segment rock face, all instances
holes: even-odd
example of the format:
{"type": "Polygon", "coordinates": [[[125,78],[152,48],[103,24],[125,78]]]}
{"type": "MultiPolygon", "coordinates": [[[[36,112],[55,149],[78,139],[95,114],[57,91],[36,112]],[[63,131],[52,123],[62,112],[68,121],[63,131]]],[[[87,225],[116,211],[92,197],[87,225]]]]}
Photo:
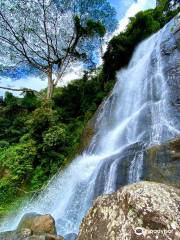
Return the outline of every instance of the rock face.
{"type": "Polygon", "coordinates": [[[51,215],[42,215],[34,213],[28,213],[30,214],[25,214],[21,220],[16,231],[12,231],[8,232],[0,233],[0,240],[24,240],[22,239],[31,240],[63,240],[64,238],[56,235],[56,231],[55,222],[51,215]]]}
{"type": "Polygon", "coordinates": [[[78,151],[78,153],[84,152],[83,151],[89,144],[94,134],[95,128],[94,130],[95,120],[95,116],[93,116],[93,118],[88,121],[86,125],[82,134],[82,135],[78,151]]]}
{"type": "MultiPolygon", "coordinates": [[[[142,114],[139,118],[136,131],[139,135],[134,146],[126,146],[128,147],[119,153],[121,154],[115,156],[113,155],[104,160],[96,180],[96,183],[93,194],[93,198],[101,195],[104,191],[110,169],[114,169],[116,164],[117,165],[112,181],[115,186],[113,190],[116,190],[120,187],[132,182],[140,181],[137,175],[137,167],[140,166],[139,159],[143,158],[142,171],[141,180],[145,180],[165,183],[169,183],[176,187],[180,186],[180,139],[170,140],[179,135],[180,129],[180,63],[179,59],[180,49],[180,26],[179,28],[180,15],[178,15],[169,23],[168,23],[162,33],[158,50],[155,48],[152,52],[149,67],[150,69],[149,76],[153,76],[156,71],[157,63],[160,62],[161,66],[161,70],[164,77],[163,84],[156,85],[156,83],[161,82],[155,74],[152,81],[148,80],[147,88],[152,89],[152,96],[148,93],[146,103],[148,107],[144,114],[142,114]],[[165,102],[165,107],[164,107],[166,114],[162,113],[161,120],[156,119],[155,123],[152,127],[150,123],[154,117],[151,113],[158,111],[160,101],[165,102]],[[153,137],[153,143],[152,140],[152,131],[157,128],[159,121],[165,122],[159,127],[162,128],[160,132],[153,137]],[[134,171],[129,178],[131,164],[134,160],[136,166],[133,166],[134,171]],[[165,97],[161,98],[162,92],[167,92],[165,97]],[[157,143],[162,143],[160,145],[149,147],[157,143]],[[153,105],[149,104],[153,101],[153,105]],[[176,148],[174,144],[178,145],[176,148]],[[138,151],[139,156],[136,155],[138,151]],[[139,147],[141,144],[142,148],[139,147]],[[129,150],[131,147],[132,151],[129,150]]],[[[105,105],[101,105],[96,113],[88,123],[83,133],[81,148],[83,150],[87,146],[91,139],[90,149],[97,150],[99,143],[104,132],[112,126],[113,118],[111,114],[113,108],[114,110],[117,104],[116,100],[119,93],[115,92],[108,98],[105,105]],[[99,127],[99,126],[103,126],[102,131],[102,135],[99,127]],[[104,112],[104,115],[101,116],[100,112],[104,112]],[[92,139],[94,133],[96,138],[92,139]]],[[[130,131],[125,129],[120,138],[125,139],[127,138],[126,132],[130,131]]],[[[124,145],[124,140],[119,142],[119,146],[124,145]]],[[[123,100],[119,104],[123,104],[123,100]]],[[[136,125],[134,122],[134,128],[136,125]]]]}
{"type": "Polygon", "coordinates": [[[144,160],[144,167],[142,179],[150,181],[154,181],[158,182],[167,183],[175,186],[176,187],[180,187],[180,138],[176,138],[176,139],[170,141],[166,143],[149,148],[144,155],[145,155],[144,160]]]}
{"type": "Polygon", "coordinates": [[[94,135],[97,131],[97,127],[96,124],[99,113],[103,110],[103,104],[106,99],[100,104],[100,105],[92,117],[87,123],[83,131],[79,146],[78,151],[79,154],[83,152],[89,145],[92,140],[92,139],[94,135]]]}
{"type": "Polygon", "coordinates": [[[180,138],[176,138],[165,143],[161,144],[148,148],[144,146],[142,142],[138,142],[127,147],[121,152],[109,157],[105,158],[100,168],[95,180],[95,186],[93,193],[93,200],[105,192],[105,183],[107,179],[107,173],[111,170],[112,162],[116,162],[116,168],[113,173],[115,188],[116,190],[123,186],[138,180],[138,168],[136,165],[140,165],[141,163],[137,161],[135,165],[131,169],[132,160],[142,156],[142,176],[140,173],[140,179],[143,181],[152,181],[160,183],[164,183],[169,184],[175,187],[180,187],[180,138]],[[132,179],[129,178],[132,174],[132,179]]]}
{"type": "MultiPolygon", "coordinates": [[[[174,28],[172,29],[173,31],[173,33],[175,37],[176,42],[178,46],[179,49],[180,47],[180,28],[179,24],[176,24],[174,28]]],[[[176,23],[177,21],[177,19],[180,18],[180,13],[175,19],[176,23]]]]}
{"type": "Polygon", "coordinates": [[[55,226],[55,222],[51,215],[42,215],[34,213],[29,213],[24,215],[19,224],[17,230],[19,231],[23,229],[31,229],[34,234],[38,234],[45,233],[52,234],[56,235],[57,234],[55,226]]]}
{"type": "Polygon", "coordinates": [[[0,234],[0,240],[17,240],[26,239],[30,239],[30,238],[32,235],[33,234],[31,230],[29,229],[23,229],[20,231],[12,231],[1,233],[0,234]]]}
{"type": "Polygon", "coordinates": [[[154,239],[163,240],[176,240],[180,239],[180,191],[177,189],[168,185],[151,182],[140,182],[140,183],[129,185],[122,188],[115,193],[100,197],[95,201],[93,206],[89,211],[87,215],[84,219],[81,225],[78,240],[145,240],[156,240],[154,239]]]}

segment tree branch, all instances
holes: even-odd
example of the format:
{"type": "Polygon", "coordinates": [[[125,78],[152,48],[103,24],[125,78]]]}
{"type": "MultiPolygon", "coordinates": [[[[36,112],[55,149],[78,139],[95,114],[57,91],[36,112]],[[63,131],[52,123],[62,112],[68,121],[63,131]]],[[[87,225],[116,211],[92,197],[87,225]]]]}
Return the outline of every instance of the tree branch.
{"type": "Polygon", "coordinates": [[[27,92],[33,92],[37,94],[38,95],[42,96],[38,91],[28,88],[22,88],[16,89],[18,88],[4,87],[0,86],[0,89],[9,90],[11,91],[24,92],[22,93],[27,92]]]}
{"type": "MultiPolygon", "coordinates": [[[[36,61],[35,59],[29,57],[24,46],[23,41],[22,41],[18,38],[18,34],[15,31],[13,27],[7,20],[4,16],[1,10],[0,12],[0,16],[5,23],[6,23],[9,28],[10,29],[6,29],[10,32],[11,32],[15,39],[20,45],[22,49],[17,49],[19,48],[15,47],[15,43],[13,43],[13,45],[17,50],[19,52],[24,56],[22,57],[25,57],[31,65],[35,67],[44,72],[44,68],[45,68],[44,66],[37,62],[36,61]]],[[[3,38],[3,36],[0,37],[3,38]]]]}
{"type": "Polygon", "coordinates": [[[50,59],[50,51],[49,42],[47,30],[47,26],[46,23],[47,25],[46,15],[46,11],[45,4],[44,0],[43,1],[43,23],[45,34],[47,47],[48,55],[48,59],[50,59]]]}

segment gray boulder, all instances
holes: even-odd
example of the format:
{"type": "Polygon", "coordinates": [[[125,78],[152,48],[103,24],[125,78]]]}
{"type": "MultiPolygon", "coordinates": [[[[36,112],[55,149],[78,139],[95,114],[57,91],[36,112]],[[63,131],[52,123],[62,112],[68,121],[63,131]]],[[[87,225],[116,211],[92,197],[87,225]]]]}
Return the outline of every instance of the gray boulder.
{"type": "Polygon", "coordinates": [[[99,197],[94,203],[93,207],[89,210],[80,227],[80,231],[77,240],[148,240],[163,240],[167,239],[172,240],[180,240],[180,190],[170,186],[163,184],[152,182],[141,182],[123,187],[115,193],[99,197]]]}
{"type": "Polygon", "coordinates": [[[55,226],[55,222],[52,216],[50,215],[42,215],[35,213],[28,213],[23,216],[16,230],[2,233],[0,233],[0,240],[64,240],[64,238],[60,236],[57,236],[56,228],[55,226]]]}

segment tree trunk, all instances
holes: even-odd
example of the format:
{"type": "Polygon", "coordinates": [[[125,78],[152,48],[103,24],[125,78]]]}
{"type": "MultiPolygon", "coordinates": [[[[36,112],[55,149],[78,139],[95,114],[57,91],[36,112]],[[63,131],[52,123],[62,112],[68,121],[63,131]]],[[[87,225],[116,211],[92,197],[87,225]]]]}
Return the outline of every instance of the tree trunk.
{"type": "Polygon", "coordinates": [[[51,99],[53,95],[54,87],[54,83],[52,77],[52,68],[49,68],[47,75],[48,75],[48,82],[47,95],[47,99],[51,99]]]}

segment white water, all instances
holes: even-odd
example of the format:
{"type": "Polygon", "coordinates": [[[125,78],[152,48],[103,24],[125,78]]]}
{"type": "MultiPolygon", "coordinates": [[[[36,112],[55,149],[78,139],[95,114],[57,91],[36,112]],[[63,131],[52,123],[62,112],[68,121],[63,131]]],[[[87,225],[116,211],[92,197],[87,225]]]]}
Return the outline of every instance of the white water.
{"type": "Polygon", "coordinates": [[[96,122],[96,134],[87,150],[80,156],[75,159],[66,170],[57,174],[38,198],[34,199],[24,206],[16,217],[11,217],[0,227],[0,231],[15,229],[23,214],[28,212],[49,213],[55,218],[59,235],[64,235],[68,233],[78,232],[79,225],[84,215],[91,205],[94,198],[100,194],[113,192],[121,185],[139,181],[140,179],[143,167],[143,154],[142,149],[151,145],[160,143],[174,137],[180,133],[180,130],[177,125],[172,114],[169,102],[168,88],[166,84],[166,78],[163,74],[163,64],[160,50],[160,46],[166,27],[161,31],[142,43],[136,50],[128,67],[117,74],[117,82],[110,96],[103,104],[99,112],[96,122]],[[123,167],[124,162],[130,155],[132,159],[126,173],[123,167]],[[141,147],[139,149],[139,143],[141,143],[141,147]]]}

